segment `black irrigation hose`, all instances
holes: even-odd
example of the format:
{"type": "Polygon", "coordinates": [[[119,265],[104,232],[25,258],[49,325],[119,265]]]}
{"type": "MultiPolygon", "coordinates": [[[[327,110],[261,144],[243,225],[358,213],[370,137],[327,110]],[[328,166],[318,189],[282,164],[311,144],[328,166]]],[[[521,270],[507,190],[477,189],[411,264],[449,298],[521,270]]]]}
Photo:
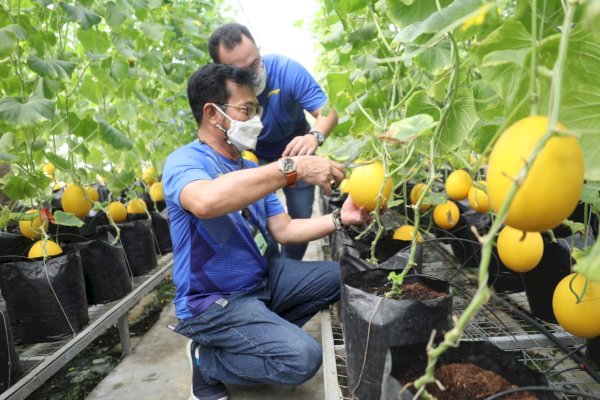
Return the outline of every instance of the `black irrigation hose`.
{"type": "MultiPolygon", "coordinates": [[[[569,352],[569,353],[566,354],[543,372],[545,374],[549,373],[549,371],[553,369],[561,363],[567,358],[571,356],[571,354],[575,353],[581,350],[585,347],[586,347],[586,344],[582,344],[569,352]]],[[[579,369],[581,368],[576,368],[579,369]]]]}
{"type": "Polygon", "coordinates": [[[528,386],[526,387],[521,387],[507,390],[487,397],[483,400],[494,400],[499,399],[506,395],[519,392],[531,391],[546,392],[554,392],[569,395],[577,396],[594,400],[600,400],[600,396],[598,396],[591,394],[579,392],[571,390],[554,388],[542,386],[528,386]]]}
{"type": "MultiPolygon", "coordinates": [[[[570,349],[556,338],[549,330],[532,317],[512,305],[505,300],[499,297],[496,298],[521,318],[525,320],[535,327],[558,347],[564,352],[568,354],[571,353],[571,349],[570,349]]],[[[597,383],[600,383],[600,374],[592,368],[589,365],[578,353],[573,353],[569,355],[578,365],[581,369],[586,371],[597,383]]]]}

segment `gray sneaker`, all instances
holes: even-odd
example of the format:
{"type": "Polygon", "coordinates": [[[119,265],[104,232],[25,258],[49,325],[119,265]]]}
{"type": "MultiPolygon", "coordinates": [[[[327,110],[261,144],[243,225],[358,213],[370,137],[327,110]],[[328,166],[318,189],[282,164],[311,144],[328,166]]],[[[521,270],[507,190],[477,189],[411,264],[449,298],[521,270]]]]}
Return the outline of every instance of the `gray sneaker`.
{"type": "Polygon", "coordinates": [[[209,385],[203,377],[199,368],[200,364],[200,359],[198,358],[199,352],[197,354],[197,349],[199,350],[200,345],[192,340],[189,340],[186,346],[186,353],[189,360],[192,376],[191,396],[189,400],[228,400],[228,391],[222,382],[215,385],[209,385]]]}

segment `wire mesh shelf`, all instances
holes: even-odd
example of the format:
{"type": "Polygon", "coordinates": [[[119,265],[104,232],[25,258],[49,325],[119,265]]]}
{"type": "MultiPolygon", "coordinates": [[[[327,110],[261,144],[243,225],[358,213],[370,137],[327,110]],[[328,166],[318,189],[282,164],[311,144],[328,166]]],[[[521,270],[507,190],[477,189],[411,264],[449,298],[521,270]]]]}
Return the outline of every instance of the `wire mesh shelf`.
{"type": "MultiPolygon", "coordinates": [[[[532,323],[525,316],[530,312],[529,305],[524,292],[515,293],[494,293],[488,303],[467,325],[462,340],[469,341],[489,341],[501,349],[513,353],[515,358],[530,368],[542,372],[546,377],[550,386],[557,389],[598,396],[600,392],[600,384],[579,364],[572,359],[567,352],[576,353],[583,359],[582,351],[585,347],[585,341],[566,332],[560,326],[537,319],[532,323]],[[542,330],[535,323],[543,326],[542,330]],[[549,334],[543,334],[544,329],[549,334]]],[[[477,271],[460,265],[445,245],[437,243],[428,243],[422,273],[446,280],[450,283],[453,293],[453,315],[457,316],[461,314],[475,292],[477,283],[477,271]]],[[[352,400],[351,390],[348,386],[342,322],[338,304],[334,304],[330,309],[336,366],[339,386],[339,399],[352,400]]],[[[580,399],[586,397],[555,393],[559,399],[580,399]]],[[[597,373],[600,369],[590,361],[584,360],[597,373]]]]}

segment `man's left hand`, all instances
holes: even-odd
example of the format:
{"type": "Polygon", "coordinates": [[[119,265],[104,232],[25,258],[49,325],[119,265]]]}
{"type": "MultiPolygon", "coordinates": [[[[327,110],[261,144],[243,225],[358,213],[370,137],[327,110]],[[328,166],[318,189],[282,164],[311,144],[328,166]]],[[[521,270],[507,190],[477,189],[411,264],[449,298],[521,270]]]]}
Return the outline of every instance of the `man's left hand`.
{"type": "Polygon", "coordinates": [[[287,145],[282,154],[282,157],[285,157],[301,155],[313,155],[318,147],[318,143],[316,137],[310,133],[305,135],[296,137],[287,145]]]}
{"type": "Polygon", "coordinates": [[[349,194],[347,198],[344,202],[341,209],[341,220],[344,225],[359,225],[365,223],[371,223],[372,218],[366,210],[362,207],[356,206],[352,200],[349,194]]]}

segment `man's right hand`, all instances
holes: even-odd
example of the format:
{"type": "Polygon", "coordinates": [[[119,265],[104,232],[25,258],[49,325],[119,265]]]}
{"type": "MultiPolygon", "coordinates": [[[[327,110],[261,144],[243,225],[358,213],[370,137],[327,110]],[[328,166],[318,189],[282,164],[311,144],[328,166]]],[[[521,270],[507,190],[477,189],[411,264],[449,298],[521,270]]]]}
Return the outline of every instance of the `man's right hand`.
{"type": "Polygon", "coordinates": [[[326,195],[330,195],[332,191],[332,186],[336,185],[344,179],[345,174],[343,165],[337,162],[318,156],[296,156],[291,158],[295,159],[298,178],[309,184],[317,185],[323,189],[326,195]]]}

